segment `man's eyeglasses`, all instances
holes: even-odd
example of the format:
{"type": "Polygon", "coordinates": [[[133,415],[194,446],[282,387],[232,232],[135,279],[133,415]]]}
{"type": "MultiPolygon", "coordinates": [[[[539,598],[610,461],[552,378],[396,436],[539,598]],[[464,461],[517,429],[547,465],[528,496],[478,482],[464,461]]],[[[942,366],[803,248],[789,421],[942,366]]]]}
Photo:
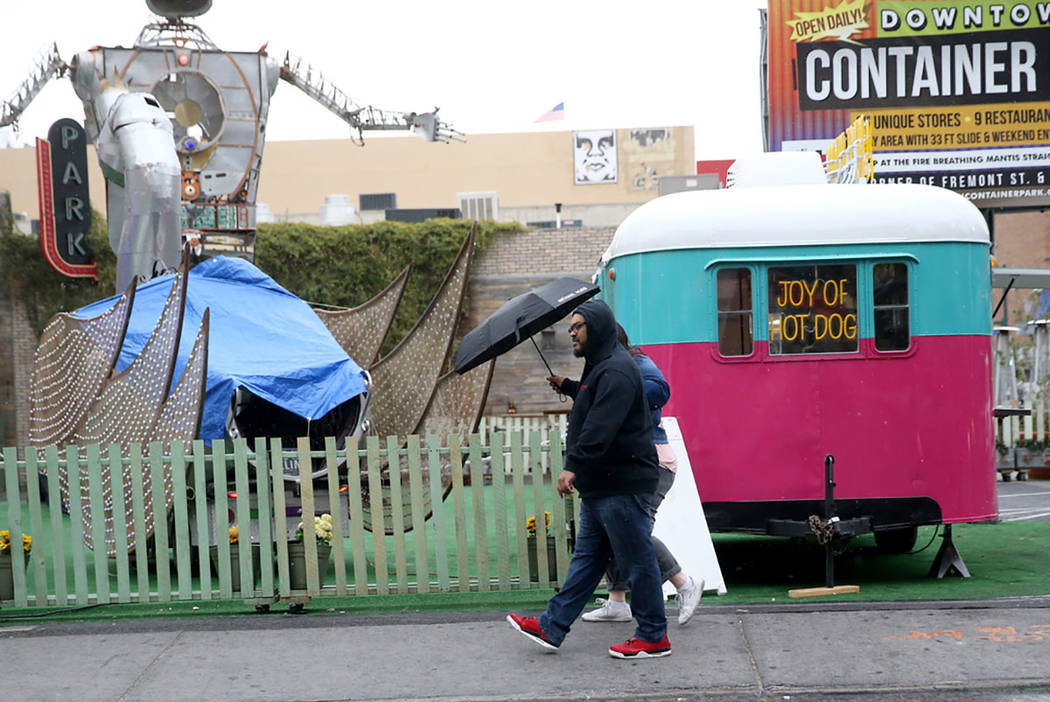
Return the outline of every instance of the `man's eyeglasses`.
{"type": "Polygon", "coordinates": [[[568,328],[568,333],[572,334],[578,331],[582,327],[586,326],[586,322],[578,322],[571,324],[568,328]]]}

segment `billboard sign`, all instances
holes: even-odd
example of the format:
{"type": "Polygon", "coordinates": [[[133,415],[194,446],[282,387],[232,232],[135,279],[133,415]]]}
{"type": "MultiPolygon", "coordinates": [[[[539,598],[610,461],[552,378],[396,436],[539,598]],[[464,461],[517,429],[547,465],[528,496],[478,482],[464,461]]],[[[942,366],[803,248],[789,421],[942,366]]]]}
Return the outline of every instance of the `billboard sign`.
{"type": "Polygon", "coordinates": [[[91,223],[91,209],[89,196],[85,130],[74,120],[65,118],[57,121],[50,127],[47,141],[37,138],[36,149],[40,211],[40,241],[43,254],[48,263],[58,272],[69,277],[96,277],[96,268],[93,255],[88,246],[87,239],[91,223]]]}
{"type": "Polygon", "coordinates": [[[980,207],[1037,207],[1050,205],[1050,2],[1019,0],[1009,3],[971,0],[769,0],[768,31],[769,150],[826,150],[832,139],[860,117],[869,117],[873,154],[874,182],[909,182],[930,184],[958,191],[980,207]]]}

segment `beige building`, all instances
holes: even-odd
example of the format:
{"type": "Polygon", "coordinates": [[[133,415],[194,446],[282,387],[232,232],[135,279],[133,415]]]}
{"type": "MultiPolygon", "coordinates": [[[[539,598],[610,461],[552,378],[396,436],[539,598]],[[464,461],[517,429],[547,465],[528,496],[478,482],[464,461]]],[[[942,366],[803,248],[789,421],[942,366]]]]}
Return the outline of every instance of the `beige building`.
{"type": "MultiPolygon", "coordinates": [[[[527,222],[555,222],[555,203],[562,203],[561,219],[588,226],[615,226],[636,206],[656,196],[659,176],[696,174],[693,127],[672,127],[468,135],[466,143],[427,143],[413,136],[371,137],[362,148],[347,140],[266,142],[258,198],[276,220],[322,222],[322,209],[329,195],[346,195],[358,222],[383,219],[383,210],[361,209],[361,196],[394,194],[398,209],[463,207],[465,217],[476,217],[527,222]]],[[[0,149],[0,191],[10,191],[13,211],[38,218],[34,149],[0,149]]],[[[92,204],[98,211],[105,212],[105,186],[93,151],[88,156],[92,204]]]]}

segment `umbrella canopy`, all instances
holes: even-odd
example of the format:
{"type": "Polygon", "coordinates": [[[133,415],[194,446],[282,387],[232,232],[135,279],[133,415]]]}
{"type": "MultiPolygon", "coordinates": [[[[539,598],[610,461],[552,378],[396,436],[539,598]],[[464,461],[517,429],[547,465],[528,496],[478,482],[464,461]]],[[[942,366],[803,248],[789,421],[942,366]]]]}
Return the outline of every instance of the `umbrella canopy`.
{"type": "Polygon", "coordinates": [[[464,336],[455,359],[455,371],[461,374],[510,350],[536,333],[563,318],[583,302],[597,294],[601,290],[595,285],[571,278],[562,278],[513,298],[504,304],[477,327],[464,336]]]}

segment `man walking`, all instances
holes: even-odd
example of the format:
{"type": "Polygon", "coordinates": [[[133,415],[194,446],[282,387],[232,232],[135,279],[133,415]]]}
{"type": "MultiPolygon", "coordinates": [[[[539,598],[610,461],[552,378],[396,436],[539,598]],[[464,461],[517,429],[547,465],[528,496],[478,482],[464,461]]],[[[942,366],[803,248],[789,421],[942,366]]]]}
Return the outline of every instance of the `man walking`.
{"type": "Polygon", "coordinates": [[[567,432],[565,466],[558,478],[558,494],[567,495],[578,488],[582,501],[575,551],[562,589],[549,601],[546,611],[538,618],[509,614],[507,620],[516,630],[548,649],[557,649],[591,597],[613,555],[632,590],[632,612],[637,622],[635,636],[608,649],[611,656],[630,660],[670,655],[660,574],[651,537],[654,516],[649,500],[658,483],[658,461],[651,435],[652,428],[640,374],[628,352],[619,344],[614,314],[604,302],[593,300],[583,303],[571,316],[569,330],[575,356],[587,359],[580,381],[563,380],[560,388],[575,400],[567,432]]]}

